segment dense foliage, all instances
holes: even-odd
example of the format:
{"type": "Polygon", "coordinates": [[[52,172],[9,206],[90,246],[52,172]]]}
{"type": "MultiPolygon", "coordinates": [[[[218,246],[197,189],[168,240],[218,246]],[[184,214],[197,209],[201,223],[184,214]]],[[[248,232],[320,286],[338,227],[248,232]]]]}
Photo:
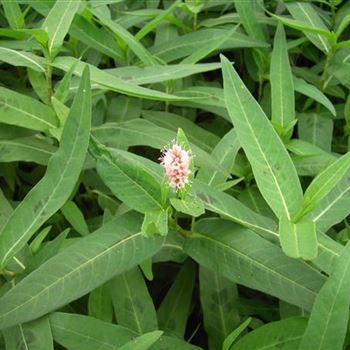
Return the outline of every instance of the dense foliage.
{"type": "Polygon", "coordinates": [[[350,2],[345,0],[292,1],[258,0],[1,0],[0,18],[0,348],[8,350],[147,350],[189,350],[193,349],[228,350],[288,349],[292,350],[349,349],[350,263],[350,230],[347,218],[350,212],[350,95],[350,2]]]}

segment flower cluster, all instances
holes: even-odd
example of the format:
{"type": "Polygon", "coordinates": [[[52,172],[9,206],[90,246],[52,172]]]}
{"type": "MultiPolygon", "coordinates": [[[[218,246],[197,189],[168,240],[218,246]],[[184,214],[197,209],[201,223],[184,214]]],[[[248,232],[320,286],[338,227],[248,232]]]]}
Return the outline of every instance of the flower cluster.
{"type": "Polygon", "coordinates": [[[191,157],[189,152],[185,150],[177,143],[173,143],[171,147],[165,147],[162,151],[162,155],[160,158],[161,162],[160,164],[164,167],[167,178],[168,176],[170,186],[176,190],[183,189],[189,182],[190,169],[190,165],[191,157]]]}

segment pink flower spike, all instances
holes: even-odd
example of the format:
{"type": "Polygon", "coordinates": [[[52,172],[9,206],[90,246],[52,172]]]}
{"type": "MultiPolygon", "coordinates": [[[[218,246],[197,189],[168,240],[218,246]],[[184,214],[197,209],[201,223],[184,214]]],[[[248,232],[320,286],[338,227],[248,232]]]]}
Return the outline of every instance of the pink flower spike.
{"type": "Polygon", "coordinates": [[[189,176],[191,172],[189,168],[190,164],[191,157],[189,152],[185,150],[179,145],[177,143],[173,143],[172,147],[165,147],[162,151],[162,155],[160,158],[161,162],[160,164],[164,167],[166,176],[168,177],[170,186],[176,190],[184,188],[189,182],[189,176]]]}

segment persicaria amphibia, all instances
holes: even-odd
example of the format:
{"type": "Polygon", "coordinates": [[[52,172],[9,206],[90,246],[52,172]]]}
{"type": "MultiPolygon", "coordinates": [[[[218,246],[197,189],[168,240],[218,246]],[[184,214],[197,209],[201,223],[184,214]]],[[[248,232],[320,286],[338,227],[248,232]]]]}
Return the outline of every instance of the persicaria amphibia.
{"type": "Polygon", "coordinates": [[[176,190],[184,188],[189,182],[190,168],[191,156],[189,152],[185,150],[177,143],[173,143],[171,147],[166,147],[162,150],[162,154],[160,158],[161,163],[160,164],[164,167],[167,178],[168,176],[170,186],[176,190]]]}

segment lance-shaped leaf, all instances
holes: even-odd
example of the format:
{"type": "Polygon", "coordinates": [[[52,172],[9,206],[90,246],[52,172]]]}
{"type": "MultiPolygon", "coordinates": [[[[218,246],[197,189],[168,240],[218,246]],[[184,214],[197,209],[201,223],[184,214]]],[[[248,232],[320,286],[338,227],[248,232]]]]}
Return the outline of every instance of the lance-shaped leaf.
{"type": "Polygon", "coordinates": [[[96,83],[102,87],[108,90],[114,91],[131,96],[139,97],[156,100],[171,101],[177,101],[186,100],[189,98],[176,96],[159,91],[146,88],[128,82],[110,74],[87,63],[78,60],[72,57],[59,57],[54,60],[53,65],[54,66],[67,72],[71,69],[72,65],[77,64],[74,67],[74,74],[80,76],[85,66],[88,65],[91,72],[91,81],[96,83]]]}
{"type": "Polygon", "coordinates": [[[346,335],[349,316],[350,296],[349,292],[350,284],[350,243],[347,243],[330,276],[319,292],[315,301],[307,327],[299,348],[299,350],[306,350],[310,349],[317,350],[339,350],[343,349],[343,345],[346,335]]]}
{"type": "Polygon", "coordinates": [[[328,37],[331,34],[319,15],[311,3],[294,2],[286,5],[289,11],[295,19],[303,24],[316,30],[320,29],[320,33],[311,33],[306,29],[300,28],[312,43],[321,50],[327,54],[330,50],[331,46],[328,37]],[[322,31],[326,33],[327,37],[322,35],[322,31]]]}
{"type": "Polygon", "coordinates": [[[157,342],[163,333],[163,332],[158,330],[156,331],[150,332],[139,336],[126,344],[119,348],[119,350],[146,350],[150,348],[155,342],[157,342]]]}
{"type": "Polygon", "coordinates": [[[134,53],[145,65],[150,65],[158,63],[153,55],[141,44],[139,40],[135,37],[121,25],[107,17],[106,15],[97,8],[91,12],[99,19],[102,24],[108,28],[119,38],[125,42],[128,46],[134,53]]]}
{"type": "MultiPolygon", "coordinates": [[[[268,240],[273,242],[277,242],[279,237],[278,234],[277,225],[274,220],[259,214],[249,208],[232,196],[214,189],[201,182],[195,180],[192,189],[202,200],[206,209],[218,214],[222,217],[231,220],[256,232],[268,240]]],[[[318,246],[320,254],[313,262],[323,270],[329,272],[334,260],[338,258],[341,245],[327,236],[323,235],[318,237],[318,246]]]]}
{"type": "Polygon", "coordinates": [[[49,143],[44,140],[31,136],[33,137],[26,137],[11,139],[0,139],[0,162],[13,162],[17,161],[32,162],[43,165],[47,165],[50,158],[56,151],[56,147],[49,143]]]}
{"type": "Polygon", "coordinates": [[[49,316],[53,337],[55,341],[69,350],[115,350],[133,339],[137,334],[130,330],[121,326],[99,320],[95,318],[83,315],[59,312],[55,312],[49,316]]]}
{"type": "Polygon", "coordinates": [[[51,128],[56,128],[58,124],[57,119],[52,109],[44,104],[30,97],[2,87],[0,87],[0,122],[36,130],[41,131],[46,131],[51,128]]]}
{"type": "Polygon", "coordinates": [[[75,98],[67,121],[64,128],[59,149],[50,160],[45,175],[35,187],[30,191],[22,202],[17,207],[0,234],[0,264],[3,268],[9,260],[20,250],[40,226],[59,209],[64,204],[71,194],[78,179],[84,163],[89,141],[91,118],[91,98],[89,74],[88,68],[86,69],[81,80],[80,88],[75,98]]]}
{"type": "Polygon", "coordinates": [[[95,289],[89,294],[88,307],[88,312],[89,316],[108,322],[112,322],[113,316],[113,309],[112,302],[108,285],[108,281],[107,283],[95,289]]]}
{"type": "Polygon", "coordinates": [[[221,350],[224,340],[237,325],[240,319],[237,307],[238,302],[238,295],[237,286],[231,281],[221,275],[217,272],[212,271],[200,265],[200,272],[199,276],[200,282],[200,294],[201,306],[203,311],[204,325],[206,331],[208,335],[209,347],[212,350],[221,350]]]}
{"type": "Polygon", "coordinates": [[[306,260],[311,260],[317,257],[317,245],[316,226],[314,222],[310,220],[303,221],[295,223],[291,222],[285,216],[281,216],[279,223],[279,232],[281,245],[284,252],[289,256],[293,258],[302,258],[306,260]]]}
{"type": "MultiPolygon", "coordinates": [[[[217,144],[211,154],[214,159],[218,161],[227,172],[228,174],[230,173],[235,160],[237,154],[241,146],[238,140],[235,130],[231,129],[217,144]]],[[[220,172],[216,169],[211,169],[201,168],[197,174],[196,178],[212,186],[216,186],[221,184],[225,182],[227,178],[227,175],[220,172]]]]}
{"type": "Polygon", "coordinates": [[[3,331],[4,338],[6,346],[6,349],[41,350],[53,350],[54,348],[50,325],[48,317],[44,317],[24,324],[20,324],[9,328],[3,331]]]}
{"type": "Polygon", "coordinates": [[[302,211],[302,215],[305,215],[314,209],[319,202],[340,182],[344,175],[350,171],[350,153],[348,153],[343,156],[339,158],[322,172],[318,175],[313,180],[306,190],[304,194],[304,203],[302,211]]]}
{"type": "MultiPolygon", "coordinates": [[[[121,326],[105,322],[83,315],[56,312],[50,315],[50,322],[53,334],[54,340],[69,350],[116,350],[136,337],[138,335],[130,330],[121,326]]],[[[190,344],[177,338],[162,335],[161,339],[150,349],[159,350],[202,350],[200,348],[190,344]]]]}
{"type": "Polygon", "coordinates": [[[4,47],[0,47],[0,61],[2,61],[15,66],[20,66],[32,68],[34,70],[40,72],[45,72],[44,58],[40,57],[28,52],[20,51],[4,47]]]}
{"type": "Polygon", "coordinates": [[[337,223],[338,223],[348,216],[350,211],[349,209],[350,205],[350,181],[349,170],[343,176],[328,193],[328,194],[321,198],[312,210],[304,216],[305,219],[309,219],[315,222],[318,229],[325,232],[331,227],[337,223]]]}
{"type": "Polygon", "coordinates": [[[105,282],[115,275],[126,271],[152,256],[161,248],[162,240],[161,236],[144,238],[140,230],[140,218],[133,213],[129,213],[115,219],[91,234],[79,240],[50,259],[21,281],[0,299],[0,329],[37,318],[70,302],[84,295],[105,282]]]}
{"type": "Polygon", "coordinates": [[[173,284],[167,293],[160,306],[157,312],[159,323],[159,328],[165,331],[171,335],[174,335],[180,338],[183,338],[185,333],[187,320],[189,315],[191,300],[195,280],[195,264],[189,259],[183,266],[179,272],[173,284]]]}
{"type": "Polygon", "coordinates": [[[143,276],[138,267],[136,267],[128,271],[113,278],[109,283],[109,289],[115,312],[115,316],[118,324],[127,328],[139,334],[143,334],[158,329],[156,311],[152,299],[149,293],[143,276]]]}
{"type": "Polygon", "coordinates": [[[225,57],[221,56],[224,84],[224,89],[226,105],[230,116],[235,127],[236,133],[243,148],[252,167],[256,182],[262,195],[275,213],[277,217],[286,216],[290,221],[298,211],[302,203],[302,191],[297,174],[296,170],[287,151],[278,135],[277,135],[262,109],[252,96],[230,63],[225,57]]]}
{"type": "MultiPolygon", "coordinates": [[[[209,28],[211,29],[205,29],[183,35],[172,39],[170,46],[168,41],[154,45],[150,50],[151,53],[168,63],[187,56],[191,55],[195,52],[202,49],[205,46],[212,47],[229,31],[226,29],[209,28]]],[[[239,48],[248,48],[252,47],[256,48],[263,47],[268,47],[267,43],[255,39],[239,32],[236,32],[231,36],[216,49],[220,50],[239,48]]]]}
{"type": "MultiPolygon", "coordinates": [[[[269,323],[250,332],[229,349],[234,350],[247,350],[245,349],[253,350],[274,349],[293,350],[297,349],[299,343],[305,330],[307,322],[305,318],[294,317],[296,318],[289,318],[274,322],[269,323]]],[[[307,349],[314,349],[310,347],[307,349]]]]}
{"type": "Polygon", "coordinates": [[[298,115],[298,135],[300,139],[310,143],[320,148],[329,153],[331,153],[334,121],[328,117],[323,117],[316,113],[302,113],[298,115]]]}
{"type": "Polygon", "coordinates": [[[1,1],[5,15],[5,16],[11,28],[18,28],[23,26],[24,24],[24,17],[21,11],[21,9],[17,1],[17,0],[10,1],[6,0],[1,1]]]}
{"type": "Polygon", "coordinates": [[[294,89],[293,80],[291,69],[289,62],[287,45],[283,25],[279,23],[275,36],[274,43],[274,47],[272,52],[270,68],[271,95],[272,109],[272,121],[282,128],[286,131],[289,129],[295,117],[294,89]]]}
{"type": "Polygon", "coordinates": [[[96,168],[98,173],[106,185],[110,188],[114,195],[126,203],[129,207],[142,213],[153,211],[158,211],[163,209],[162,202],[161,187],[160,183],[153,175],[126,156],[116,150],[112,153],[97,141],[93,141],[91,150],[97,161],[96,168]]]}
{"type": "Polygon", "coordinates": [[[317,270],[303,262],[287,257],[278,246],[267,241],[251,231],[228,221],[213,218],[199,221],[194,229],[196,233],[188,239],[185,249],[189,256],[205,267],[214,271],[218,271],[225,277],[239,284],[261,291],[310,311],[315,298],[326,278],[317,270]]]}
{"type": "Polygon", "coordinates": [[[76,38],[80,41],[104,54],[115,59],[119,61],[122,60],[122,55],[121,50],[118,44],[113,37],[108,31],[103,28],[99,28],[92,23],[83,16],[76,15],[73,22],[69,32],[72,36],[76,38]]]}
{"type": "Polygon", "coordinates": [[[260,215],[229,194],[217,190],[197,180],[195,180],[192,189],[203,202],[206,209],[220,215],[225,218],[229,219],[254,231],[271,241],[278,241],[277,225],[273,219],[260,215]]]}
{"type": "Polygon", "coordinates": [[[70,27],[72,21],[78,9],[80,4],[80,0],[57,0],[47,16],[42,26],[42,28],[47,31],[49,36],[48,49],[51,56],[54,56],[56,52],[62,45],[65,37],[70,27]]]}
{"type": "Polygon", "coordinates": [[[332,103],[324,93],[320,91],[317,87],[313,85],[308,83],[304,80],[300,78],[298,78],[294,76],[293,78],[294,86],[295,91],[299,93],[309,97],[315,100],[321,104],[331,112],[333,116],[336,116],[336,111],[332,103]]]}

